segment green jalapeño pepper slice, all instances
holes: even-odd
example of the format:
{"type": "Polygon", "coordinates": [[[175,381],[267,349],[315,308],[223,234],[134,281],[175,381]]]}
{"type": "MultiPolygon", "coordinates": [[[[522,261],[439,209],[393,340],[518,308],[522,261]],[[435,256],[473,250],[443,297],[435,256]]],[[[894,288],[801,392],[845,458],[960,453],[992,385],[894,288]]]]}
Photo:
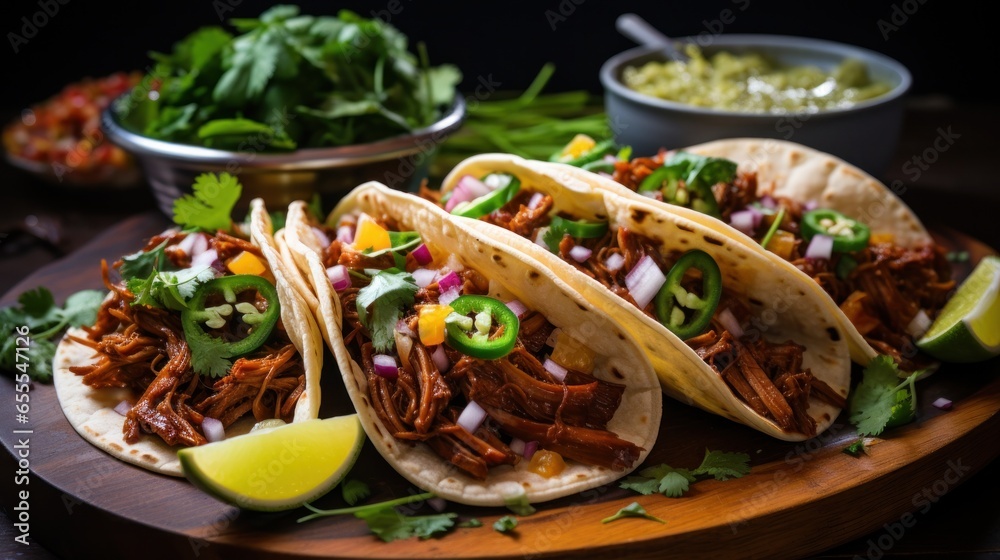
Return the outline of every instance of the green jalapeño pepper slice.
{"type": "Polygon", "coordinates": [[[639,192],[659,190],[662,194],[664,202],[671,204],[690,208],[697,211],[721,219],[721,213],[711,187],[700,180],[694,180],[681,185],[680,181],[684,178],[681,171],[676,167],[664,165],[654,171],[642,181],[638,188],[639,192]]]}
{"type": "Polygon", "coordinates": [[[263,345],[280,318],[280,307],[276,287],[265,279],[255,275],[232,275],[210,280],[198,288],[188,303],[188,308],[182,311],[181,320],[185,337],[192,354],[192,365],[196,372],[217,377],[225,374],[230,364],[227,359],[247,354],[263,345]],[[242,316],[242,321],[251,327],[247,336],[233,340],[214,336],[206,332],[202,325],[211,329],[221,329],[226,327],[230,320],[235,320],[234,311],[242,316]],[[237,295],[248,291],[257,292],[267,301],[267,308],[261,313],[253,303],[238,300],[237,295]],[[205,308],[206,299],[213,294],[221,294],[225,303],[205,308]]]}
{"type": "Polygon", "coordinates": [[[508,308],[504,302],[487,296],[465,295],[457,298],[449,304],[456,313],[463,316],[476,315],[473,328],[469,331],[464,330],[458,322],[446,322],[447,340],[451,347],[471,357],[489,360],[498,359],[508,354],[514,347],[517,341],[519,326],[519,320],[516,314],[508,308]],[[499,335],[489,339],[489,333],[494,323],[504,329],[499,335]]]}
{"type": "Polygon", "coordinates": [[[818,209],[804,213],[802,221],[802,231],[804,239],[808,241],[817,234],[827,235],[833,238],[833,251],[840,252],[851,252],[865,249],[869,241],[871,232],[868,226],[837,211],[828,209],[818,209]]]}
{"type": "Polygon", "coordinates": [[[553,216],[550,223],[550,227],[558,231],[562,231],[575,238],[599,238],[606,234],[609,228],[608,222],[594,222],[583,220],[572,220],[558,216],[553,216]]]}
{"type": "Polygon", "coordinates": [[[451,214],[471,218],[478,218],[496,211],[512,200],[520,189],[521,183],[519,179],[513,175],[500,173],[492,173],[482,178],[483,182],[495,189],[491,192],[466,203],[460,204],[451,210],[451,214]]]}
{"type": "Polygon", "coordinates": [[[660,322],[680,338],[684,340],[702,333],[708,325],[719,303],[722,292],[722,276],[718,265],[708,253],[700,250],[690,250],[682,255],[667,274],[665,283],[655,297],[655,311],[660,322]],[[701,296],[688,292],[682,285],[685,273],[692,268],[701,272],[702,290],[701,296]]]}

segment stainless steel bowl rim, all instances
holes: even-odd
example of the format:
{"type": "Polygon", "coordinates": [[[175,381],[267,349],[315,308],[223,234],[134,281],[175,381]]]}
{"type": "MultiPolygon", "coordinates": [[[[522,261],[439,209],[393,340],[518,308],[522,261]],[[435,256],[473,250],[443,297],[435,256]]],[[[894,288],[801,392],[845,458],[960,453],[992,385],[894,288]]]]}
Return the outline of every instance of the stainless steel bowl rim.
{"type": "MultiPolygon", "coordinates": [[[[369,143],[325,148],[310,148],[281,153],[219,150],[200,146],[169,142],[148,137],[128,130],[121,125],[114,110],[115,102],[110,103],[101,116],[102,127],[112,142],[139,158],[152,158],[171,161],[181,165],[200,166],[236,165],[247,168],[264,168],[278,170],[312,169],[353,166],[392,159],[434,148],[463,124],[466,114],[465,100],[456,92],[455,100],[444,115],[429,126],[404,134],[369,143]]],[[[120,99],[130,94],[126,91],[120,99]]]]}
{"type": "MultiPolygon", "coordinates": [[[[907,68],[896,60],[875,51],[844,43],[798,36],[763,34],[724,34],[713,37],[712,46],[731,46],[792,48],[846,56],[850,55],[876,61],[899,76],[900,84],[884,95],[860,102],[849,107],[823,110],[812,112],[756,113],[705,108],[658,98],[632,90],[622,83],[616,75],[616,70],[632,61],[657,52],[657,48],[639,47],[628,50],[611,57],[602,65],[599,74],[602,85],[615,94],[635,103],[665,110],[710,116],[733,117],[748,120],[770,120],[807,115],[811,118],[829,117],[860,111],[889,103],[905,94],[912,86],[912,77],[907,68]]],[[[678,41],[697,42],[698,37],[678,37],[678,41]]]]}

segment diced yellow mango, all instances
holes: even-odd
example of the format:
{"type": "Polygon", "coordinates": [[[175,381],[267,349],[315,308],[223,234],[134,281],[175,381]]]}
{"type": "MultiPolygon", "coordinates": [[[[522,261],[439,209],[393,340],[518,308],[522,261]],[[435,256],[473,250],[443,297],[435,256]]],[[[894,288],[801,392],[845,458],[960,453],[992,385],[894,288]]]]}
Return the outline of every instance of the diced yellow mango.
{"type": "Polygon", "coordinates": [[[266,267],[262,261],[255,255],[246,251],[244,251],[230,260],[227,264],[227,268],[234,274],[261,275],[266,271],[266,267]]]}
{"type": "Polygon", "coordinates": [[[418,315],[418,333],[421,343],[426,346],[431,346],[443,343],[445,340],[445,318],[454,310],[450,305],[425,305],[420,308],[418,315]]]}
{"type": "Polygon", "coordinates": [[[353,245],[356,250],[363,251],[367,249],[373,251],[377,251],[387,249],[391,247],[391,242],[388,232],[380,226],[368,215],[362,215],[358,223],[353,245]]]}
{"type": "Polygon", "coordinates": [[[588,347],[578,341],[564,331],[559,330],[557,334],[556,343],[550,356],[553,361],[566,368],[590,374],[593,370],[594,352],[588,347]]]}
{"type": "Polygon", "coordinates": [[[596,141],[590,136],[583,134],[577,134],[564,148],[561,155],[565,158],[575,158],[579,157],[596,146],[596,141]]]}
{"type": "Polygon", "coordinates": [[[553,451],[543,450],[538,450],[532,456],[529,462],[528,470],[537,474],[545,478],[550,478],[559,474],[565,469],[566,465],[560,454],[553,451]]]}
{"type": "Polygon", "coordinates": [[[894,235],[891,233],[872,233],[869,240],[869,245],[872,245],[884,243],[894,243],[894,235]]]}

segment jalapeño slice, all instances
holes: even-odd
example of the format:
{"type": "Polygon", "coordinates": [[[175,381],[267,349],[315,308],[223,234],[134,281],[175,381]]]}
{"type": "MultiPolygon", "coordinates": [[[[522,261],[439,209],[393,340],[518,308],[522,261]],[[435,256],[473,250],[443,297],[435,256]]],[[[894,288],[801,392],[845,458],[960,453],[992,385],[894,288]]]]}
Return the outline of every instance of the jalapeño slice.
{"type": "Polygon", "coordinates": [[[594,222],[583,220],[572,220],[558,216],[553,216],[550,223],[550,227],[554,229],[563,231],[572,237],[577,238],[598,238],[603,236],[609,229],[608,222],[594,222]]]}
{"type": "Polygon", "coordinates": [[[722,292],[722,276],[718,265],[708,253],[700,250],[690,250],[680,257],[667,274],[665,283],[655,297],[655,308],[658,319],[669,330],[684,340],[702,333],[707,327],[719,303],[722,292]],[[700,297],[696,294],[688,292],[682,285],[685,274],[689,269],[695,269],[701,272],[702,293],[700,297]]]}
{"type": "Polygon", "coordinates": [[[851,252],[865,249],[869,241],[871,232],[868,226],[839,212],[829,209],[818,209],[804,213],[802,221],[802,231],[804,239],[808,241],[817,234],[827,235],[833,238],[833,251],[840,252],[851,252]]]}
{"type": "Polygon", "coordinates": [[[520,179],[512,175],[503,173],[492,173],[485,176],[482,181],[495,189],[491,192],[466,203],[460,204],[451,210],[451,214],[471,218],[478,218],[496,211],[512,200],[519,190],[521,185],[520,179]]]}
{"type": "Polygon", "coordinates": [[[193,351],[192,362],[199,371],[194,354],[196,348],[213,347],[213,355],[223,358],[230,358],[247,354],[263,345],[280,318],[280,306],[276,287],[265,279],[255,275],[234,275],[213,279],[200,286],[189,301],[188,308],[182,311],[181,321],[185,337],[193,351]],[[249,333],[242,337],[232,340],[227,338],[212,336],[204,331],[202,324],[211,329],[220,329],[226,326],[232,318],[234,310],[242,317],[242,321],[251,327],[249,333]],[[252,302],[238,302],[237,295],[247,291],[254,291],[267,301],[267,307],[262,313],[252,302]],[[225,303],[206,308],[205,304],[208,297],[214,294],[221,294],[225,303]]]}
{"type": "Polygon", "coordinates": [[[447,341],[452,348],[471,357],[489,360],[501,358],[513,349],[517,341],[519,322],[516,314],[508,308],[504,302],[487,296],[471,295],[462,295],[449,304],[455,313],[465,316],[472,314],[477,316],[488,313],[492,322],[503,329],[499,335],[492,338],[485,334],[479,334],[474,326],[471,332],[465,330],[456,322],[446,323],[447,341]]]}

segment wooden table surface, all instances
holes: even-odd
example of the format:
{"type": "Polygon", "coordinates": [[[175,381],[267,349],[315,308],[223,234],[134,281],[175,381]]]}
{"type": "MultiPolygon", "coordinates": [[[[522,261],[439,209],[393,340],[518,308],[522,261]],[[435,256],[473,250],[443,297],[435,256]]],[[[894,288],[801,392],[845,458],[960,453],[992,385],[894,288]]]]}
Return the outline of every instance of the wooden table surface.
{"type": "MultiPolygon", "coordinates": [[[[992,166],[994,161],[992,132],[1000,122],[1000,106],[957,107],[941,99],[922,99],[911,102],[896,160],[883,177],[887,182],[900,181],[905,189],[901,196],[932,229],[936,225],[952,226],[995,248],[1000,248],[1000,232],[996,215],[1000,205],[1000,192],[992,166]],[[934,150],[934,140],[945,133],[954,139],[947,150],[934,150]]],[[[114,192],[77,192],[44,184],[5,164],[0,170],[3,188],[0,198],[0,294],[4,294],[27,275],[86,244],[93,237],[130,216],[156,208],[151,197],[145,190],[114,192]],[[59,233],[54,243],[34,242],[20,230],[41,228],[59,233]]],[[[1000,558],[1000,516],[995,505],[1000,502],[1000,460],[996,460],[949,489],[939,499],[916,514],[916,523],[902,532],[891,523],[869,535],[831,549],[815,558],[1000,558]]],[[[0,557],[36,560],[57,558],[35,542],[26,547],[13,541],[16,534],[8,517],[0,523],[0,557]]]]}

